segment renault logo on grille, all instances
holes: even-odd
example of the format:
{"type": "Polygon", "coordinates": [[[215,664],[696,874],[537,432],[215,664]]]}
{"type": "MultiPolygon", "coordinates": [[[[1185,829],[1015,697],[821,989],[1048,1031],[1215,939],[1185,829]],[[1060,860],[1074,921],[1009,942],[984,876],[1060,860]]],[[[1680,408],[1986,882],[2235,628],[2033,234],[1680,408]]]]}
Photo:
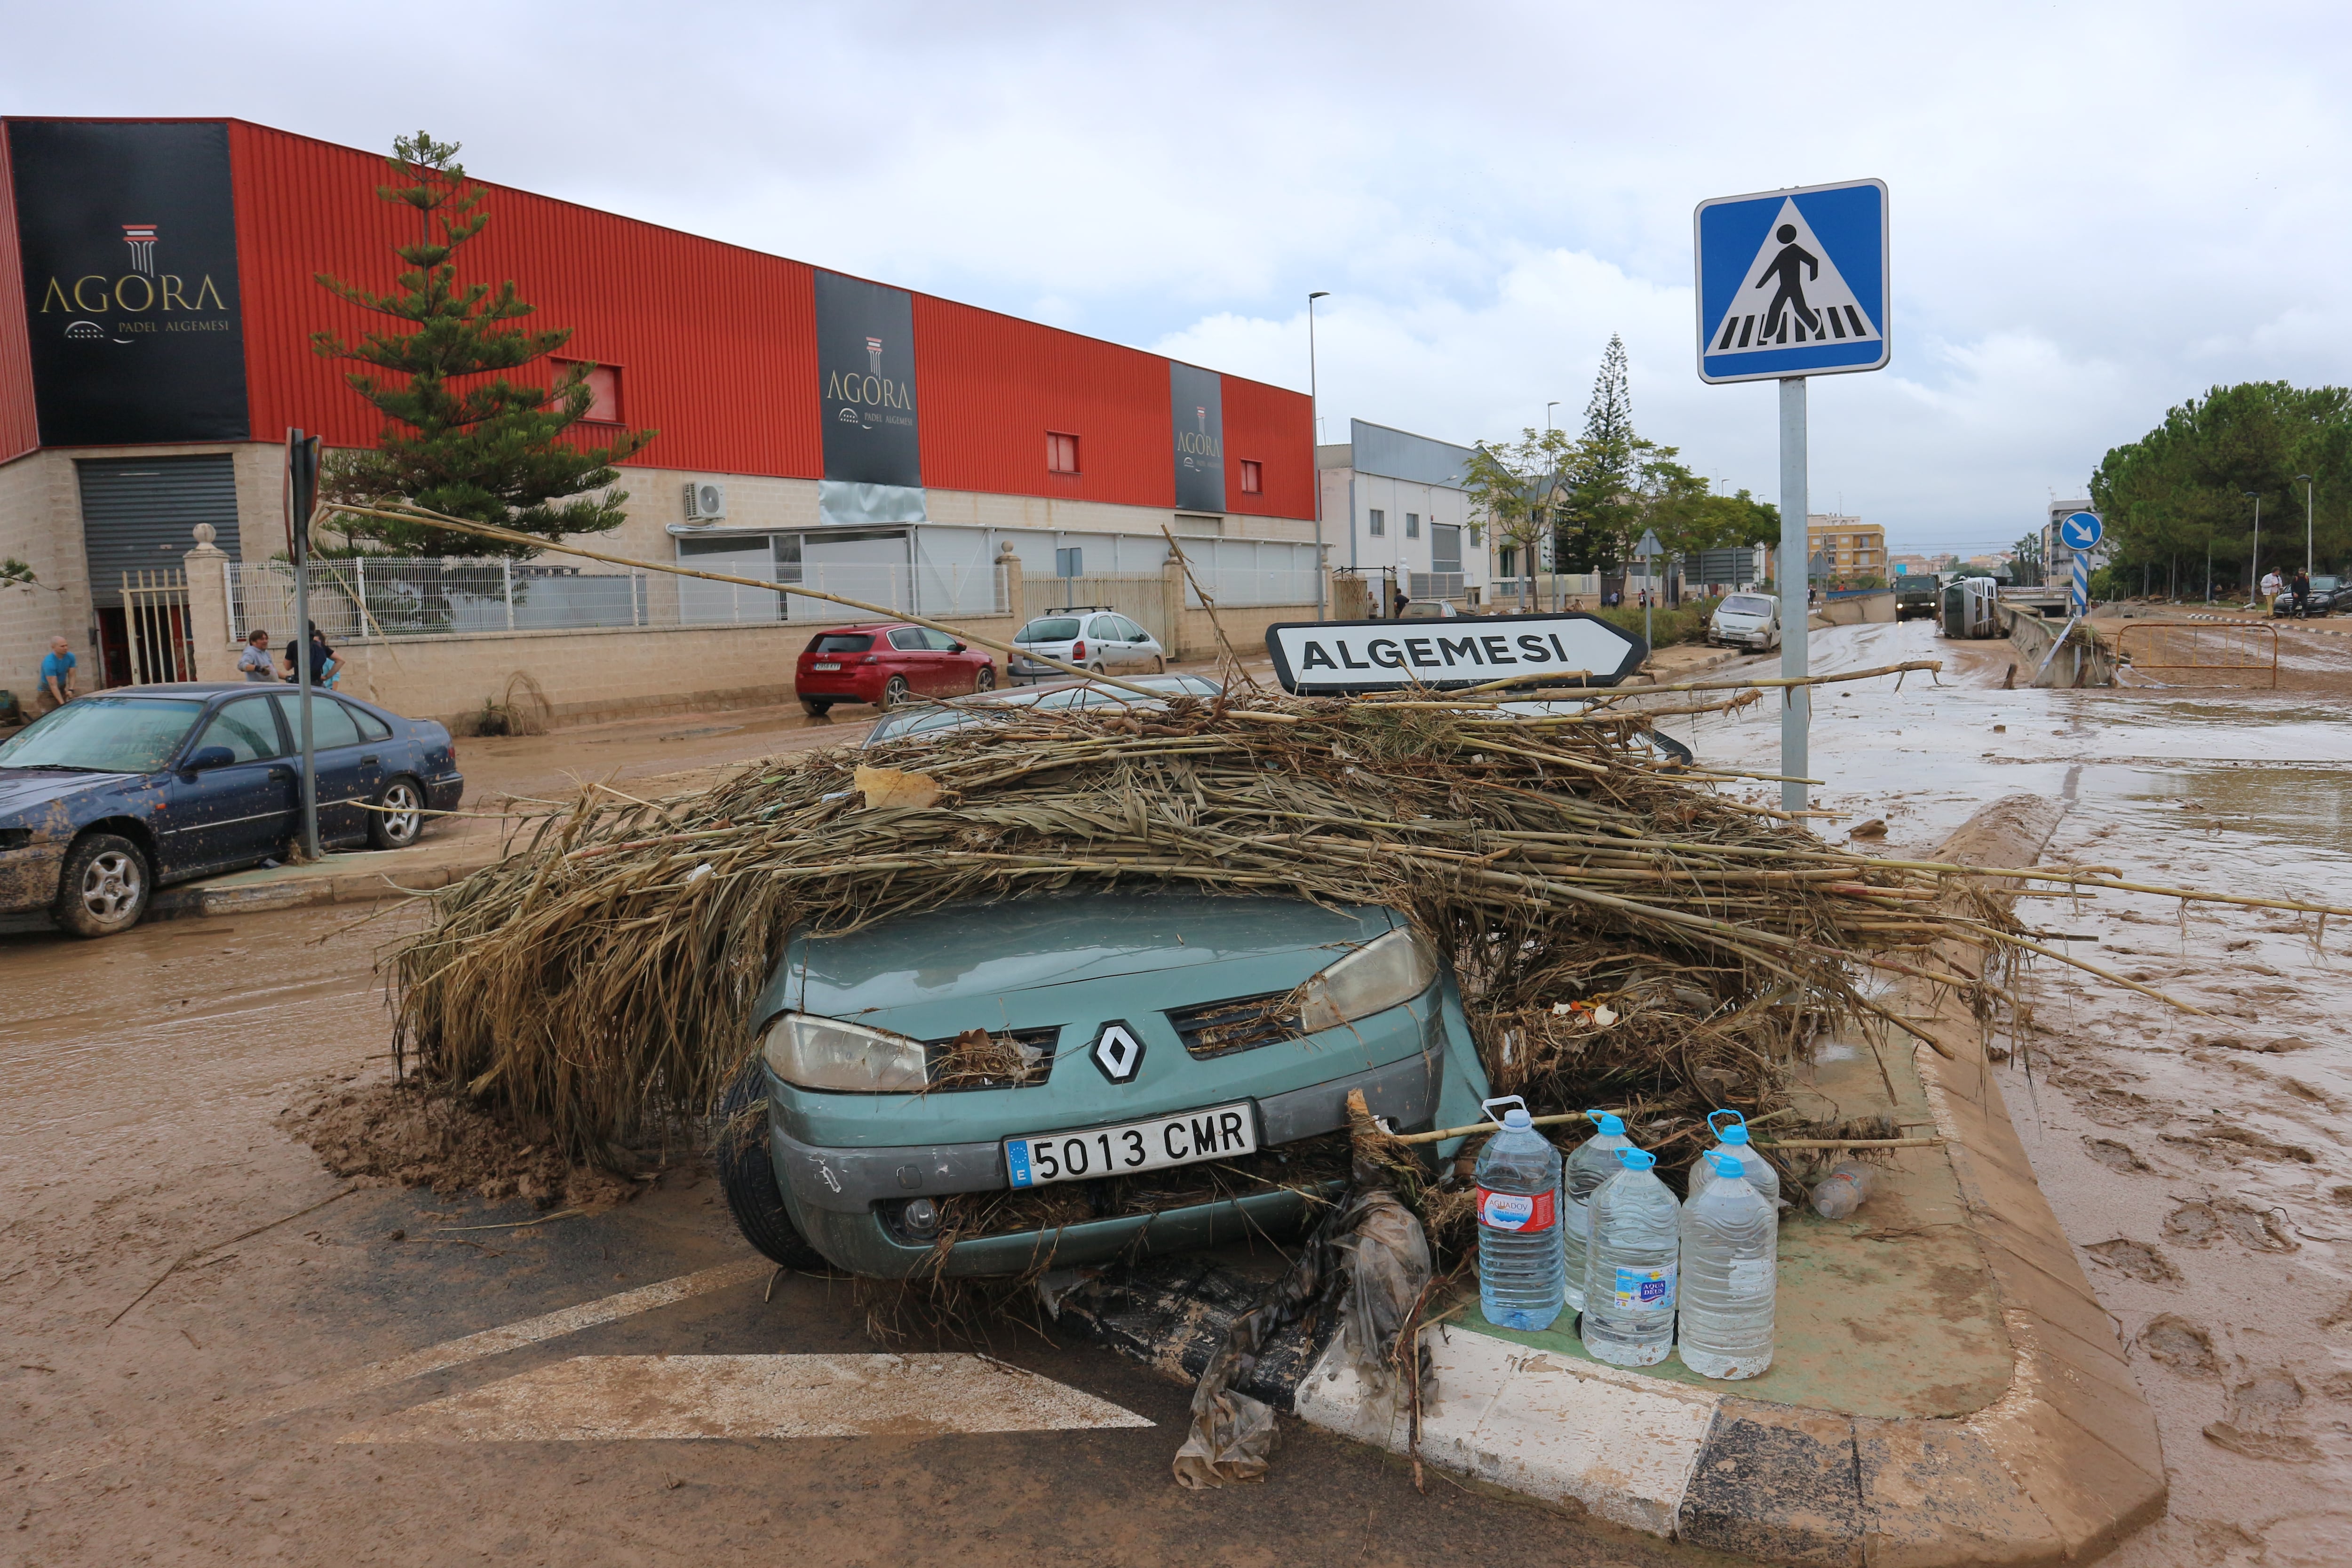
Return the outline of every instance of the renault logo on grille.
{"type": "Polygon", "coordinates": [[[1111,1083],[1122,1085],[1132,1081],[1143,1060],[1144,1047],[1122,1020],[1105,1023],[1090,1052],[1091,1059],[1111,1083]]]}

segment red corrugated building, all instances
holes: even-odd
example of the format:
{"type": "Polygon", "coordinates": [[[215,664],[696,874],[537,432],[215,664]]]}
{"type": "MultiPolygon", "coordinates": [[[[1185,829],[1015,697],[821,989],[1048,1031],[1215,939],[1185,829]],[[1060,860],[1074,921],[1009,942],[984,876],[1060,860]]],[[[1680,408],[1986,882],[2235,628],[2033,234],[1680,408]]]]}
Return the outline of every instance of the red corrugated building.
{"type": "MultiPolygon", "coordinates": [[[[584,438],[649,427],[660,433],[624,470],[631,521],[603,547],[787,582],[836,578],[905,609],[1020,616],[987,581],[1009,548],[1030,579],[1137,580],[1161,572],[1165,526],[1198,543],[1196,565],[1231,585],[1235,605],[1313,602],[1314,458],[1307,398],[1129,348],[504,186],[483,185],[488,227],[459,254],[460,281],[516,284],[540,323],[572,330],[559,359],[594,362],[598,397],[584,438]]],[[[130,676],[137,626],[124,620],[125,574],[175,569],[205,521],[233,560],[257,563],[285,550],[281,441],[293,426],[349,447],[373,444],[382,420],[310,342],[320,331],[352,339],[384,323],[331,294],[316,274],[388,292],[418,215],[377,196],[389,174],[380,156],[237,121],[12,120],[0,147],[0,551],[31,563],[51,592],[0,595],[0,686],[30,687],[29,664],[53,630],[94,651],[110,684],[130,676]]],[[[667,626],[801,620],[809,601],[676,591],[665,578],[632,613],[667,626]]],[[[557,369],[545,359],[515,374],[544,380],[557,369]]]]}

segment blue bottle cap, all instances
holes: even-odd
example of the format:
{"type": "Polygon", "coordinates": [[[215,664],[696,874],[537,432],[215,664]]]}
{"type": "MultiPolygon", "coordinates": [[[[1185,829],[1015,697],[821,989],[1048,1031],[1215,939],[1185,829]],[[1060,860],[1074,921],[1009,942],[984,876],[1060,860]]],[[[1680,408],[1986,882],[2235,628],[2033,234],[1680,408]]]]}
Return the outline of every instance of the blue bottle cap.
{"type": "MultiPolygon", "coordinates": [[[[1648,1172],[1655,1163],[1655,1155],[1647,1151],[1628,1147],[1613,1151],[1618,1161],[1625,1169],[1648,1172]]],[[[1611,1117],[1612,1121],[1618,1119],[1611,1117]]]]}
{"type": "MultiPolygon", "coordinates": [[[[1744,1178],[1743,1166],[1736,1156],[1718,1151],[1708,1151],[1704,1157],[1714,1168],[1717,1174],[1727,1179],[1744,1178]]],[[[1744,1138],[1744,1129],[1733,1129],[1742,1132],[1744,1138]]]]}
{"type": "Polygon", "coordinates": [[[1599,1133],[1605,1136],[1623,1136],[1624,1126],[1621,1117],[1597,1109],[1587,1109],[1584,1114],[1596,1124],[1599,1133]]]}
{"type": "Polygon", "coordinates": [[[1748,1143],[1749,1137],[1743,1114],[1736,1110],[1722,1108],[1709,1113],[1706,1120],[1711,1131],[1715,1132],[1722,1143],[1738,1145],[1748,1143]],[[1733,1124],[1727,1128],[1716,1127],[1717,1118],[1728,1117],[1733,1119],[1733,1124]]]}

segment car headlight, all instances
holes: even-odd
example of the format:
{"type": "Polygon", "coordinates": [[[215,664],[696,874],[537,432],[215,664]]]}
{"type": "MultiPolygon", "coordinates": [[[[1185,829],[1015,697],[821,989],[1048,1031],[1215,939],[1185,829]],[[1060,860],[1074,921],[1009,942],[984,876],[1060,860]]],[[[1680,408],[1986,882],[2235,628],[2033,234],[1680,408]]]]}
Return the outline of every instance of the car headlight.
{"type": "Polygon", "coordinates": [[[1308,1033],[1332,1028],[1403,1004],[1425,992],[1437,975],[1436,955],[1424,940],[1410,928],[1399,928],[1353,952],[1312,976],[1300,989],[1300,1026],[1308,1033]]]}
{"type": "Polygon", "coordinates": [[[824,1017],[802,1014],[785,1014],[770,1024],[762,1041],[762,1055],[769,1068],[782,1080],[802,1088],[848,1092],[880,1093],[914,1093],[926,1089],[926,1051],[921,1043],[901,1036],[824,1017]]]}

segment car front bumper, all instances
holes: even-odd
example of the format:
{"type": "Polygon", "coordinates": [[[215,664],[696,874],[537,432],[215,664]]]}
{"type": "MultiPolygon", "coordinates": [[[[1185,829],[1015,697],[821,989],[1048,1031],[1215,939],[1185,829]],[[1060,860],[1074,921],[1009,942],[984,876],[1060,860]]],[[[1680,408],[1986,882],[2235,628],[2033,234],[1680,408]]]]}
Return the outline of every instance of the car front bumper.
{"type": "Polygon", "coordinates": [[[36,841],[18,848],[0,849],[0,915],[46,913],[54,905],[59,887],[59,879],[69,839],[36,841]]]}
{"type": "MultiPolygon", "coordinates": [[[[1137,1250],[1179,1250],[1286,1224],[1305,1214],[1308,1199],[1282,1189],[1147,1215],[1118,1216],[1045,1231],[1015,1232],[956,1242],[944,1250],[902,1234],[891,1217],[908,1199],[1008,1189],[1002,1140],[857,1148],[819,1147],[794,1138],[786,1123],[787,1086],[769,1079],[769,1152],[788,1214],[803,1237],[839,1268],[875,1278],[903,1278],[937,1271],[947,1276],[992,1276],[1023,1272],[1050,1258],[1057,1267],[1093,1263],[1137,1250]]],[[[1259,1149],[1269,1150],[1346,1127],[1349,1091],[1361,1089],[1370,1110],[1403,1129],[1431,1126],[1445,1116],[1475,1121],[1486,1082],[1450,981],[1427,1016],[1421,1054],[1295,1089],[1254,1098],[1259,1149]]],[[[1032,1130],[1008,1126],[1007,1136],[1032,1130]]]]}

